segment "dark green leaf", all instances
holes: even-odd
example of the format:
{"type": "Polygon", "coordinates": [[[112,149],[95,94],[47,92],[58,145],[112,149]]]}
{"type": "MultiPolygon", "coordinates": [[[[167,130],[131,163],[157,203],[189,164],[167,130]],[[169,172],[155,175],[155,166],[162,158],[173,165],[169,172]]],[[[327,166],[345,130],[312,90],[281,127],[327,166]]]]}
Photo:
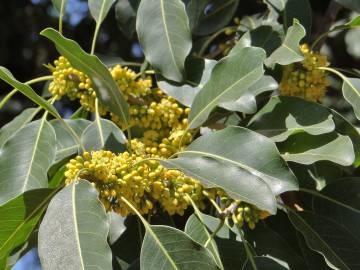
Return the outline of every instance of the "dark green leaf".
{"type": "Polygon", "coordinates": [[[310,5],[309,0],[287,0],[284,11],[283,15],[284,25],[285,30],[287,30],[293,22],[294,19],[297,19],[301,24],[305,28],[307,37],[310,37],[312,22],[312,10],[310,5]]]}
{"type": "Polygon", "coordinates": [[[0,184],[1,188],[0,195],[0,205],[9,200],[16,197],[26,191],[40,188],[44,188],[48,186],[47,171],[50,167],[55,157],[56,147],[56,138],[54,130],[50,124],[44,118],[28,124],[20,130],[6,142],[0,152],[0,184]]]}
{"type": "Polygon", "coordinates": [[[131,38],[133,35],[135,31],[136,23],[136,19],[137,5],[132,4],[133,1],[127,0],[120,0],[116,3],[115,8],[115,14],[117,22],[117,24],[122,33],[126,35],[126,37],[131,38]]]}
{"type": "Polygon", "coordinates": [[[202,182],[206,186],[217,186],[223,188],[232,198],[242,200],[255,205],[260,208],[268,211],[271,213],[276,213],[276,204],[274,196],[286,191],[295,190],[298,188],[296,179],[280,156],[275,144],[269,139],[259,134],[240,127],[227,127],[225,129],[204,135],[195,140],[192,144],[183,151],[178,154],[178,158],[174,159],[170,159],[162,162],[166,167],[175,167],[187,174],[202,182]]]}
{"type": "MultiPolygon", "coordinates": [[[[65,129],[63,124],[58,120],[54,120],[50,122],[53,127],[55,131],[57,140],[56,141],[56,153],[55,162],[61,161],[65,158],[78,153],[79,145],[74,138],[67,129],[65,129]]],[[[84,130],[89,126],[91,122],[87,120],[83,119],[78,119],[76,120],[65,120],[66,123],[73,129],[76,134],[80,137],[84,130]]]]}
{"type": "Polygon", "coordinates": [[[264,72],[263,63],[265,56],[265,51],[259,48],[252,47],[242,48],[240,52],[226,57],[219,61],[215,66],[208,81],[200,92],[195,97],[189,117],[189,128],[196,128],[206,121],[212,110],[217,106],[222,103],[236,100],[246,93],[246,90],[258,80],[260,79],[264,72]]]}
{"type": "MultiPolygon", "coordinates": [[[[263,257],[255,256],[254,259],[257,270],[287,270],[292,269],[288,267],[286,263],[281,263],[270,257],[263,257]]],[[[248,260],[242,269],[245,270],[253,270],[253,266],[251,264],[248,260]]]]}
{"type": "Polygon", "coordinates": [[[167,78],[174,81],[183,81],[185,59],[189,53],[192,46],[191,33],[189,27],[189,23],[184,4],[179,0],[148,0],[146,1],[141,1],[138,10],[136,24],[136,28],[140,43],[146,57],[147,61],[160,70],[162,75],[167,78]]]}
{"type": "Polygon", "coordinates": [[[107,242],[107,238],[109,230],[109,222],[104,207],[98,199],[98,193],[89,182],[81,180],[77,183],[74,182],[59,192],[51,201],[39,229],[39,245],[38,249],[42,267],[43,270],[52,269],[77,269],[81,270],[90,269],[112,269],[112,256],[110,248],[107,242]]]}
{"type": "Polygon", "coordinates": [[[224,27],[230,22],[234,15],[237,9],[240,0],[190,0],[186,8],[189,18],[190,23],[190,27],[195,35],[208,35],[219,30],[224,27]]]}
{"type": "Polygon", "coordinates": [[[278,88],[278,84],[274,78],[268,75],[265,75],[262,77],[251,86],[247,90],[242,97],[237,100],[233,102],[229,102],[223,103],[220,106],[228,110],[242,112],[248,114],[254,114],[257,110],[256,96],[264,92],[274,90],[278,88]]]}
{"type": "Polygon", "coordinates": [[[52,197],[56,192],[55,190],[47,189],[38,189],[34,190],[28,191],[13,199],[0,207],[0,217],[1,215],[0,224],[0,269],[5,269],[5,265],[8,256],[13,250],[15,248],[23,244],[28,238],[38,222],[48,203],[52,197]]]}
{"type": "Polygon", "coordinates": [[[340,269],[345,270],[356,269],[359,263],[360,249],[360,240],[356,238],[347,230],[330,219],[324,217],[310,212],[296,212],[292,210],[288,215],[293,225],[305,237],[307,245],[312,249],[323,255],[326,259],[328,265],[333,269],[340,269]]]}
{"type": "Polygon", "coordinates": [[[194,270],[213,269],[219,269],[212,255],[208,250],[198,243],[193,241],[188,235],[181,231],[171,227],[159,225],[152,225],[151,230],[147,230],[143,242],[140,259],[140,266],[142,270],[149,270],[168,269],[181,270],[190,269],[194,270]]]}
{"type": "Polygon", "coordinates": [[[299,133],[291,136],[284,142],[277,145],[283,157],[287,161],[291,161],[303,164],[311,164],[317,161],[326,160],[345,166],[349,166],[353,164],[355,158],[354,154],[354,150],[351,139],[347,136],[340,135],[334,132],[315,136],[313,136],[306,133],[299,133]]]}
{"type": "Polygon", "coordinates": [[[288,28],[285,38],[281,46],[274,51],[265,61],[265,65],[272,67],[276,64],[287,65],[294,62],[298,62],[303,60],[304,58],[299,46],[300,42],[305,35],[305,30],[303,26],[295,19],[292,26],[288,28]]]}
{"type": "MultiPolygon", "coordinates": [[[[215,60],[204,59],[204,60],[201,59],[202,65],[203,68],[200,75],[199,81],[193,82],[192,80],[191,83],[197,84],[195,86],[188,84],[181,85],[174,82],[168,81],[162,79],[158,80],[158,84],[162,91],[163,91],[168,95],[174,98],[182,104],[190,108],[195,97],[201,89],[202,89],[209,79],[212,71],[216,63],[215,60]]],[[[197,63],[195,60],[190,67],[189,65],[189,70],[192,74],[199,73],[199,69],[197,70],[193,67],[198,67],[197,63]]]]}
{"type": "Polygon", "coordinates": [[[116,0],[88,0],[88,2],[90,13],[97,23],[97,24],[101,24],[107,15],[111,7],[116,0]]]}
{"type": "Polygon", "coordinates": [[[7,140],[34,118],[35,116],[39,111],[39,109],[33,108],[28,108],[30,109],[26,109],[19,115],[0,129],[0,148],[4,145],[7,140]]]}
{"type": "Polygon", "coordinates": [[[54,106],[45,100],[40,96],[36,94],[36,93],[30,86],[20,82],[14,78],[10,71],[5,68],[0,66],[0,79],[1,79],[18,90],[38,105],[42,107],[50,113],[57,118],[61,118],[54,106]]]}
{"type": "Polygon", "coordinates": [[[116,115],[127,125],[129,118],[129,110],[127,102],[124,99],[120,90],[115,82],[106,66],[95,56],[89,54],[82,50],[80,46],[75,42],[62,36],[60,33],[53,29],[47,28],[40,33],[54,42],[59,53],[66,57],[75,68],[81,70],[90,77],[94,85],[97,96],[102,104],[110,111],[116,115]]]}
{"type": "Polygon", "coordinates": [[[251,119],[248,125],[250,128],[270,138],[277,143],[286,140],[291,135],[301,132],[305,132],[312,135],[318,135],[334,131],[335,125],[332,115],[328,109],[316,103],[306,101],[300,98],[280,96],[276,96],[271,98],[269,102],[251,119]]]}
{"type": "Polygon", "coordinates": [[[106,119],[100,118],[96,118],[94,122],[89,125],[83,132],[81,137],[81,141],[85,149],[89,151],[96,151],[104,148],[108,139],[112,135],[115,137],[119,144],[126,144],[126,138],[122,131],[112,122],[106,119]]]}
{"type": "Polygon", "coordinates": [[[331,199],[330,201],[318,196],[313,196],[313,208],[315,212],[326,217],[330,218],[345,228],[350,232],[356,237],[360,240],[360,202],[359,198],[360,182],[360,178],[345,178],[331,183],[321,190],[320,194],[327,197],[331,199]],[[335,203],[333,202],[334,200],[342,204],[335,203]],[[351,207],[344,207],[349,206],[351,207]]]}

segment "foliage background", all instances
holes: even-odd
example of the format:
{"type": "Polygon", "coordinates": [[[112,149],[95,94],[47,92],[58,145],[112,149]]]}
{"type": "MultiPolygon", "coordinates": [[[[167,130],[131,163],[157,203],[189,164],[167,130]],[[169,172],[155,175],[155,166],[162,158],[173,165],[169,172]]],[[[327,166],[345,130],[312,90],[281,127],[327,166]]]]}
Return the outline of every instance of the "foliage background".
{"type": "MultiPolygon", "coordinates": [[[[49,74],[47,70],[42,64],[52,61],[58,55],[55,49],[45,38],[41,38],[38,33],[48,26],[56,27],[58,18],[50,0],[16,0],[12,1],[3,1],[0,5],[0,32],[1,36],[0,45],[0,65],[8,67],[20,81],[26,81],[32,78],[49,74]]],[[[99,55],[104,54],[125,59],[129,61],[142,61],[142,54],[135,37],[128,39],[120,32],[117,26],[114,9],[112,8],[101,28],[96,50],[99,55]]],[[[85,49],[90,48],[92,35],[95,25],[88,12],[87,1],[77,0],[69,0],[65,20],[65,30],[67,37],[75,40],[85,49]]],[[[345,36],[347,32],[341,32],[329,38],[324,48],[333,66],[351,68],[360,68],[360,54],[349,54],[345,36]],[[336,57],[331,54],[336,51],[336,57]]],[[[32,103],[19,93],[7,103],[1,114],[0,127],[9,121],[32,103]]],[[[313,11],[313,33],[320,31],[321,19],[330,1],[324,0],[311,0],[311,4],[313,11]]],[[[250,15],[257,13],[266,7],[260,1],[248,0],[241,0],[236,16],[240,17],[245,14],[250,15]]],[[[351,111],[343,99],[337,97],[340,93],[332,89],[325,102],[341,112],[346,112],[350,121],[354,119],[351,111]]],[[[35,251],[21,263],[13,269],[39,269],[35,251]]],[[[57,108],[62,115],[66,116],[72,113],[72,103],[62,103],[63,108],[57,108]]],[[[0,101],[7,92],[8,87],[0,81],[0,101]]],[[[349,17],[349,11],[344,9],[339,14],[338,19],[349,17]]],[[[44,90],[39,86],[36,90],[40,93],[44,90]]]]}

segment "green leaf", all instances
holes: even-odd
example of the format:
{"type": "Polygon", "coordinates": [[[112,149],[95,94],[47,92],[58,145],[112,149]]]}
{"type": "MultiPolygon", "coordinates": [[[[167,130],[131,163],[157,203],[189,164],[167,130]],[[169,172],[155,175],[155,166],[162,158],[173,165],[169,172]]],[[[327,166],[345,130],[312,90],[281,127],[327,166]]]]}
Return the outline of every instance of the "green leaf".
{"type": "Polygon", "coordinates": [[[98,193],[89,182],[81,180],[77,183],[73,183],[61,190],[51,201],[39,228],[38,249],[42,267],[44,270],[51,269],[112,269],[112,256],[110,248],[107,242],[107,237],[109,230],[109,222],[104,207],[98,199],[98,193]]]}
{"type": "MultiPolygon", "coordinates": [[[[281,263],[277,261],[270,257],[265,257],[255,256],[254,259],[257,270],[287,270],[291,269],[285,264],[287,263],[281,263]]],[[[243,270],[253,270],[253,268],[250,262],[248,261],[247,261],[242,269],[243,270]]]]}
{"type": "Polygon", "coordinates": [[[354,11],[360,12],[360,2],[357,0],[334,0],[337,2],[347,8],[354,11]]]}
{"type": "Polygon", "coordinates": [[[221,29],[229,23],[233,17],[237,9],[240,0],[211,0],[213,1],[205,0],[190,0],[186,8],[187,13],[189,17],[190,27],[193,33],[197,35],[208,35],[221,29]]]}
{"type": "MultiPolygon", "coordinates": [[[[135,31],[136,23],[136,14],[138,6],[139,3],[133,3],[134,1],[124,0],[119,0],[115,5],[115,14],[117,22],[118,27],[124,35],[130,39],[134,35],[135,31]]],[[[135,2],[140,2],[140,0],[139,1],[135,1],[135,2]]]]}
{"type": "Polygon", "coordinates": [[[126,217],[123,217],[117,213],[116,213],[112,211],[108,213],[107,213],[109,220],[110,224],[109,233],[109,242],[111,245],[114,244],[125,231],[126,229],[125,223],[126,217]]]}
{"type": "Polygon", "coordinates": [[[262,25],[250,31],[244,33],[240,39],[231,50],[230,53],[231,54],[239,52],[242,48],[251,46],[263,48],[266,52],[267,55],[272,55],[270,54],[276,50],[282,43],[281,34],[274,26],[266,25],[262,25]]]}
{"type": "Polygon", "coordinates": [[[59,13],[61,12],[61,7],[62,5],[65,6],[67,1],[68,0],[52,0],[52,2],[54,6],[59,13]]]}
{"type": "Polygon", "coordinates": [[[183,232],[177,229],[171,227],[159,225],[152,225],[151,230],[147,230],[143,241],[140,258],[140,268],[143,270],[149,270],[168,269],[181,270],[190,269],[194,270],[213,269],[219,269],[212,255],[208,250],[198,243],[194,241],[187,235],[183,232]]]}
{"type": "Polygon", "coordinates": [[[192,47],[191,33],[189,27],[189,23],[184,4],[179,0],[148,0],[146,1],[141,1],[138,9],[136,27],[140,43],[145,55],[147,61],[159,70],[164,77],[174,81],[182,81],[184,77],[184,62],[192,47]]]}
{"type": "Polygon", "coordinates": [[[263,63],[265,56],[265,51],[259,48],[249,47],[242,49],[240,52],[226,57],[219,61],[215,66],[208,81],[203,88],[196,96],[193,103],[189,117],[189,128],[196,128],[206,121],[212,110],[221,103],[237,100],[245,93],[248,88],[261,78],[264,72],[263,63]]]}
{"type": "Polygon", "coordinates": [[[202,182],[206,186],[215,186],[223,188],[232,198],[242,200],[255,205],[261,209],[266,210],[272,213],[276,213],[276,202],[274,196],[290,190],[296,190],[298,187],[296,179],[285,163],[282,159],[274,143],[269,139],[257,133],[241,127],[227,127],[225,129],[204,135],[198,138],[183,151],[178,154],[178,158],[162,161],[162,164],[167,167],[174,167],[202,182]]]}
{"type": "Polygon", "coordinates": [[[320,194],[331,199],[329,200],[322,198],[324,197],[314,196],[313,199],[313,208],[314,212],[320,215],[326,216],[345,228],[360,240],[360,232],[358,228],[360,227],[360,202],[358,195],[360,188],[360,178],[344,178],[331,183],[321,190],[320,194]],[[334,203],[335,201],[339,203],[334,203]]]}
{"type": "Polygon", "coordinates": [[[6,260],[9,254],[17,247],[23,244],[28,238],[38,222],[48,203],[52,197],[56,192],[55,190],[47,189],[37,189],[35,190],[27,191],[3,205],[0,208],[0,268],[5,269],[6,260]]]}
{"type": "Polygon", "coordinates": [[[343,75],[343,84],[342,89],[343,95],[346,101],[350,103],[354,110],[355,114],[358,119],[360,119],[360,79],[356,78],[347,78],[343,75]]]}
{"type": "Polygon", "coordinates": [[[194,77],[194,73],[201,73],[198,77],[196,81],[190,81],[197,86],[186,84],[182,85],[171,81],[167,81],[160,77],[157,82],[162,91],[168,95],[174,98],[179,102],[185,106],[190,107],[195,97],[201,89],[202,89],[209,79],[212,71],[216,63],[216,60],[204,59],[195,61],[195,59],[188,68],[190,74],[194,77]],[[199,67],[199,65],[203,67],[201,68],[199,67]]]}
{"type": "MultiPolygon", "coordinates": [[[[65,158],[78,153],[79,145],[74,138],[70,133],[59,120],[54,120],[50,122],[50,123],[54,129],[56,134],[56,153],[55,162],[61,161],[65,158]]],[[[80,137],[84,130],[89,126],[91,122],[87,120],[83,119],[78,119],[76,120],[65,120],[66,123],[73,129],[76,134],[80,137]]]]}
{"type": "Polygon", "coordinates": [[[353,164],[355,158],[353,145],[351,139],[347,136],[340,135],[334,132],[335,133],[331,133],[314,136],[304,133],[300,133],[293,135],[286,141],[277,145],[283,157],[286,161],[290,161],[308,165],[321,160],[327,160],[345,166],[349,166],[353,164]]]}
{"type": "Polygon", "coordinates": [[[305,30],[303,26],[296,20],[294,20],[293,25],[288,28],[285,38],[281,46],[274,51],[265,61],[265,64],[270,67],[273,67],[275,64],[286,65],[296,62],[302,61],[304,58],[302,53],[300,49],[300,42],[305,35],[305,30]]]}
{"type": "Polygon", "coordinates": [[[256,113],[257,109],[256,96],[264,92],[274,90],[278,88],[278,84],[276,80],[272,77],[268,75],[265,75],[262,77],[251,86],[247,90],[238,100],[224,103],[223,102],[220,106],[228,110],[242,112],[247,114],[251,114],[256,113]]]}
{"type": "Polygon", "coordinates": [[[309,102],[297,97],[276,96],[271,98],[269,102],[249,121],[248,127],[270,138],[276,142],[280,142],[286,140],[290,135],[302,132],[305,132],[312,135],[318,135],[334,131],[335,125],[332,115],[328,109],[316,103],[309,102]]]}
{"type": "MultiPolygon", "coordinates": [[[[215,253],[219,253],[221,261],[223,265],[225,270],[236,270],[241,268],[246,258],[246,254],[242,243],[236,239],[236,235],[226,226],[224,225],[216,234],[214,238],[208,246],[208,249],[213,253],[216,259],[215,253]]],[[[217,228],[219,224],[220,220],[209,215],[201,214],[202,220],[200,220],[197,215],[192,214],[189,218],[186,223],[185,228],[185,233],[189,235],[192,239],[203,245],[205,244],[208,239],[210,234],[214,232],[217,228]]]]}
{"type": "Polygon", "coordinates": [[[90,13],[97,23],[97,24],[101,24],[107,15],[110,10],[111,6],[113,5],[116,0],[88,0],[88,4],[90,12],[90,13]]]}
{"type": "Polygon", "coordinates": [[[14,78],[10,71],[5,68],[0,66],[0,79],[1,79],[13,87],[17,89],[26,96],[33,101],[33,102],[42,107],[50,113],[57,118],[61,118],[54,106],[45,100],[40,96],[36,94],[36,93],[30,86],[20,82],[14,78]]]}
{"type": "Polygon", "coordinates": [[[345,118],[334,110],[331,110],[332,115],[333,113],[336,129],[334,130],[340,134],[349,136],[352,141],[354,147],[355,155],[355,160],[354,164],[357,168],[360,164],[360,134],[358,130],[345,118]]]}
{"type": "MultiPolygon", "coordinates": [[[[196,214],[192,214],[187,221],[185,227],[184,232],[194,240],[204,246],[207,244],[206,249],[207,248],[213,255],[216,261],[218,266],[222,269],[224,268],[222,263],[216,243],[213,237],[208,244],[207,243],[211,236],[211,231],[209,232],[206,224],[205,223],[205,215],[195,210],[196,214]]],[[[221,220],[214,218],[214,223],[212,224],[217,224],[215,228],[221,224],[221,220]]],[[[223,223],[223,227],[225,226],[223,223]]]]}
{"type": "Polygon", "coordinates": [[[356,16],[350,21],[346,23],[341,25],[337,25],[330,30],[329,32],[337,31],[340,30],[344,30],[354,28],[358,28],[356,27],[360,26],[360,16],[356,16]]]}
{"type": "Polygon", "coordinates": [[[356,269],[358,265],[358,259],[360,255],[360,241],[356,238],[347,230],[340,226],[332,220],[319,215],[317,215],[311,212],[296,212],[292,210],[292,211],[288,213],[290,219],[295,228],[304,236],[307,244],[310,248],[318,252],[324,256],[328,265],[333,269],[340,269],[345,270],[356,269]]]}
{"type": "Polygon", "coordinates": [[[94,122],[89,125],[83,132],[81,137],[81,141],[85,149],[89,151],[95,151],[103,149],[107,141],[111,135],[114,135],[117,141],[122,144],[126,144],[126,138],[122,131],[112,122],[106,119],[96,118],[94,122]]]}
{"type": "Polygon", "coordinates": [[[278,11],[282,11],[285,7],[286,3],[288,0],[266,0],[262,1],[265,2],[276,8],[278,11]]]}
{"type": "Polygon", "coordinates": [[[0,195],[0,205],[28,190],[48,187],[47,171],[50,167],[55,157],[56,147],[56,138],[54,130],[48,122],[44,118],[28,124],[20,130],[6,142],[0,152],[0,184],[1,188],[0,195]]]}
{"type": "Polygon", "coordinates": [[[247,231],[246,234],[247,240],[252,244],[255,251],[258,256],[268,256],[277,260],[280,261],[286,262],[292,270],[301,270],[306,269],[304,262],[292,245],[285,240],[284,236],[279,234],[263,223],[259,222],[256,226],[255,230],[247,231]]]}
{"type": "Polygon", "coordinates": [[[74,41],[63,37],[60,33],[53,29],[47,28],[40,33],[54,42],[59,53],[66,57],[75,68],[81,70],[90,77],[94,85],[94,88],[101,104],[107,108],[111,112],[118,116],[126,125],[129,119],[129,110],[127,102],[124,99],[120,90],[115,82],[106,66],[95,56],[89,54],[82,50],[80,46],[74,41]]]}
{"type": "Polygon", "coordinates": [[[28,108],[30,109],[26,109],[19,115],[0,129],[0,150],[3,145],[4,145],[7,140],[34,118],[35,116],[39,111],[39,109],[33,108],[28,108]]]}
{"type": "Polygon", "coordinates": [[[307,37],[308,38],[310,37],[312,22],[312,13],[311,4],[310,6],[309,0],[287,0],[284,11],[283,15],[284,25],[285,30],[287,30],[291,24],[292,24],[294,19],[297,19],[300,23],[305,28],[307,37]]]}

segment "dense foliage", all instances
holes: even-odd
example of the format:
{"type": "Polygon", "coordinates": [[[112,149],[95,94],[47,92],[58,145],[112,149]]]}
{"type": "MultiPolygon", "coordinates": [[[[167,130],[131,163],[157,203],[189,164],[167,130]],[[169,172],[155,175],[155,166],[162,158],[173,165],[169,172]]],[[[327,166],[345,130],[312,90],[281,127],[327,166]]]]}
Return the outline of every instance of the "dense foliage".
{"type": "Polygon", "coordinates": [[[360,159],[360,134],[356,125],[360,117],[360,72],[356,69],[335,68],[321,47],[331,32],[351,31],[360,26],[360,8],[358,0],[339,0],[330,2],[322,33],[311,34],[312,10],[308,0],[264,0],[262,13],[237,18],[236,13],[241,0],[88,0],[89,11],[96,24],[90,52],[86,52],[75,40],[66,38],[63,23],[67,0],[52,0],[59,14],[58,30],[47,28],[40,33],[60,54],[45,65],[49,74],[23,83],[16,79],[8,69],[0,66],[0,79],[14,88],[0,103],[0,109],[19,91],[38,106],[24,110],[0,130],[0,269],[9,269],[30,249],[37,246],[42,269],[254,269],[356,269],[360,264],[360,180],[356,177],[360,159]],[[119,29],[130,38],[136,36],[144,55],[144,62],[109,61],[95,53],[100,28],[111,8],[115,9],[119,29]],[[326,99],[330,86],[341,91],[340,98],[351,108],[355,121],[333,109],[326,99]],[[78,107],[69,119],[63,119],[55,105],[69,100],[78,107]],[[347,21],[331,26],[341,8],[353,11],[347,21]],[[41,82],[48,82],[42,95],[37,94],[30,85],[41,82]]]}

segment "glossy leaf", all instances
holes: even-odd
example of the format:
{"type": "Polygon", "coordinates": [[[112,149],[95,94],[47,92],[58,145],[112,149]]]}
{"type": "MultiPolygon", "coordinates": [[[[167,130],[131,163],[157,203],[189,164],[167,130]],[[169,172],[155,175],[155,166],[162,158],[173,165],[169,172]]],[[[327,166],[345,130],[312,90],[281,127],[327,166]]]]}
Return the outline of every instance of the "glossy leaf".
{"type": "Polygon", "coordinates": [[[88,4],[90,12],[90,13],[97,23],[97,24],[101,24],[107,15],[110,10],[110,9],[116,0],[88,0],[88,4]]]}
{"type": "Polygon", "coordinates": [[[318,104],[306,101],[300,98],[280,96],[276,96],[271,98],[269,102],[250,120],[248,126],[252,129],[270,138],[276,142],[280,142],[286,140],[290,135],[302,132],[305,132],[312,135],[318,135],[332,132],[335,128],[335,124],[332,115],[328,109],[318,104]]]}
{"type": "Polygon", "coordinates": [[[213,269],[219,269],[212,255],[208,250],[198,243],[193,241],[188,235],[181,231],[171,227],[159,225],[152,225],[151,230],[147,230],[143,241],[140,259],[140,269],[145,270],[172,269],[177,270],[194,269],[192,270],[213,269]]]}
{"type": "Polygon", "coordinates": [[[11,72],[5,68],[0,66],[0,79],[17,89],[23,94],[31,100],[38,105],[42,107],[50,113],[57,118],[61,118],[54,106],[38,95],[36,93],[29,85],[22,83],[15,79],[11,72]]]}
{"type": "Polygon", "coordinates": [[[184,77],[184,67],[185,59],[191,50],[192,44],[188,18],[186,13],[184,4],[179,0],[149,0],[145,1],[141,1],[138,9],[136,25],[137,32],[142,49],[148,62],[158,69],[164,77],[177,82],[182,81],[184,77]]]}
{"type": "Polygon", "coordinates": [[[285,30],[287,30],[290,25],[292,24],[294,19],[297,19],[300,23],[304,27],[306,31],[307,37],[310,37],[312,22],[312,11],[311,6],[309,2],[309,0],[287,0],[286,3],[283,15],[284,25],[285,30]]]}
{"type": "Polygon", "coordinates": [[[48,122],[44,118],[28,124],[20,130],[6,142],[0,152],[0,205],[28,190],[48,187],[47,178],[47,171],[50,167],[55,157],[56,147],[56,138],[54,130],[48,122]]]}
{"type": "Polygon", "coordinates": [[[197,68],[203,67],[200,77],[197,81],[191,81],[192,84],[197,84],[195,86],[188,84],[181,85],[174,82],[168,81],[162,79],[158,80],[158,84],[162,91],[168,95],[174,98],[182,104],[190,108],[195,97],[201,89],[202,89],[209,79],[212,71],[217,61],[213,60],[206,59],[197,61],[201,61],[200,67],[198,67],[197,62],[193,63],[189,68],[192,75],[200,72],[196,69],[192,70],[193,66],[197,68]]]}
{"type": "Polygon", "coordinates": [[[274,51],[265,61],[265,65],[272,67],[276,64],[287,65],[294,62],[298,62],[303,60],[304,58],[299,46],[300,42],[305,35],[305,30],[303,26],[296,20],[294,20],[293,25],[288,28],[285,38],[281,46],[274,51]]]}
{"type": "Polygon", "coordinates": [[[186,8],[189,18],[191,28],[194,34],[199,35],[208,35],[219,30],[224,27],[230,22],[234,15],[237,9],[240,0],[211,0],[213,1],[205,0],[190,0],[186,8]]]}
{"type": "Polygon", "coordinates": [[[0,148],[4,145],[7,140],[34,118],[35,116],[39,111],[39,109],[33,108],[28,108],[30,109],[26,109],[20,114],[11,121],[9,122],[0,129],[0,148]]]}
{"type": "Polygon", "coordinates": [[[264,92],[274,90],[278,88],[278,84],[274,78],[268,75],[265,75],[262,77],[251,86],[247,90],[244,95],[237,100],[233,102],[232,101],[220,104],[220,106],[228,110],[242,112],[248,114],[254,114],[257,110],[256,96],[264,92]]]}
{"type": "Polygon", "coordinates": [[[333,182],[326,186],[321,190],[320,195],[330,198],[330,200],[317,196],[313,196],[313,208],[314,212],[320,215],[326,216],[345,228],[360,240],[360,232],[358,228],[360,227],[360,201],[358,197],[358,193],[360,189],[360,178],[345,178],[333,182]]]}
{"type": "Polygon", "coordinates": [[[279,150],[283,153],[283,158],[287,161],[291,161],[303,164],[311,164],[321,160],[327,160],[344,166],[348,166],[352,165],[355,159],[354,150],[351,139],[347,136],[340,135],[335,133],[331,133],[314,136],[304,133],[298,133],[288,138],[288,140],[278,145],[279,150]]]}
{"type": "Polygon", "coordinates": [[[40,226],[38,239],[39,245],[38,249],[42,267],[44,270],[51,269],[112,269],[112,256],[110,248],[107,242],[107,237],[109,230],[109,222],[103,206],[98,199],[98,193],[89,182],[82,180],[77,183],[73,183],[61,190],[51,201],[40,226]]]}
{"type": "Polygon", "coordinates": [[[258,80],[260,79],[264,72],[263,66],[263,62],[265,58],[265,51],[259,48],[250,47],[246,48],[243,48],[240,52],[224,58],[215,65],[210,78],[203,88],[196,96],[193,103],[189,117],[189,128],[196,128],[205,122],[212,110],[217,106],[222,103],[236,100],[245,94],[246,90],[258,80]]]}
{"type": "Polygon", "coordinates": [[[347,230],[340,226],[332,220],[310,212],[297,212],[291,211],[289,214],[289,218],[294,226],[305,238],[307,245],[312,249],[323,255],[326,259],[328,265],[333,269],[342,269],[346,270],[355,269],[358,265],[358,259],[360,255],[360,240],[356,238],[347,230]]]}
{"type": "Polygon", "coordinates": [[[87,53],[74,41],[63,37],[60,33],[53,29],[47,28],[40,33],[54,42],[59,53],[66,57],[75,68],[81,70],[90,77],[94,85],[94,88],[99,99],[102,105],[106,107],[111,112],[118,116],[124,123],[128,123],[129,117],[128,105],[106,66],[95,56],[87,53]]]}
{"type": "Polygon", "coordinates": [[[344,98],[350,103],[354,110],[355,114],[358,119],[360,119],[360,79],[358,78],[349,78],[343,77],[343,84],[342,89],[344,98]]]}
{"type": "Polygon", "coordinates": [[[47,189],[37,189],[35,190],[27,191],[3,205],[0,208],[0,268],[5,270],[5,265],[8,255],[17,247],[21,245],[26,241],[37,224],[42,214],[46,208],[47,204],[55,193],[55,190],[47,189]]]}
{"type": "Polygon", "coordinates": [[[96,120],[87,127],[83,132],[81,137],[81,141],[85,149],[89,151],[95,151],[103,149],[107,141],[111,135],[114,135],[116,140],[121,144],[125,144],[126,138],[122,131],[112,122],[106,119],[96,118],[96,120]]]}
{"type": "MultiPolygon", "coordinates": [[[[56,155],[55,162],[61,161],[65,158],[78,153],[79,145],[74,138],[67,129],[65,129],[63,124],[58,120],[54,120],[50,122],[55,131],[57,140],[56,141],[56,155]]],[[[79,119],[75,120],[64,120],[74,131],[79,138],[88,125],[89,126],[91,122],[87,120],[83,119],[79,119]]]]}
{"type": "Polygon", "coordinates": [[[206,186],[217,186],[223,188],[232,198],[242,200],[254,204],[261,209],[267,210],[271,213],[276,213],[276,204],[274,196],[286,191],[298,189],[296,179],[280,156],[275,144],[269,139],[259,134],[241,127],[227,127],[225,129],[204,135],[198,138],[183,151],[178,154],[178,158],[162,161],[164,166],[177,168],[189,175],[200,181],[206,186]]]}

